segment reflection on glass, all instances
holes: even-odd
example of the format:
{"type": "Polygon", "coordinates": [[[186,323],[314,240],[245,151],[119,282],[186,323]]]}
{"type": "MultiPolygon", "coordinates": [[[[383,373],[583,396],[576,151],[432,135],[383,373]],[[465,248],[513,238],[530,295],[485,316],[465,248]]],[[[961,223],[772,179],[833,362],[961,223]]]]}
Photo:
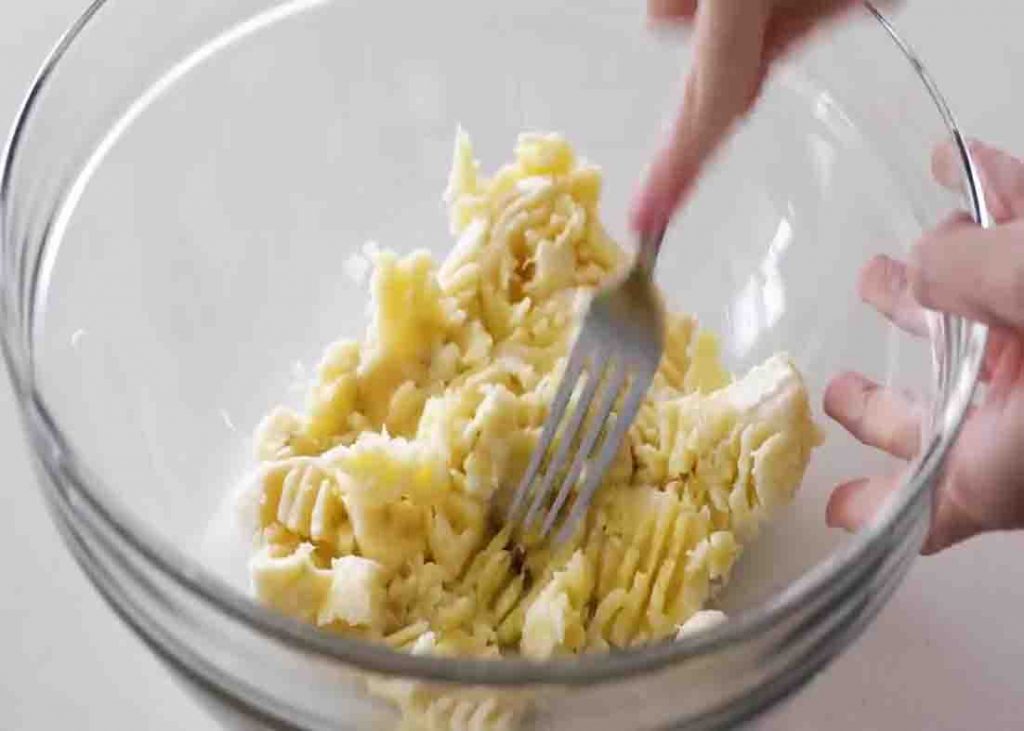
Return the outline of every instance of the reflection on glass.
{"type": "Polygon", "coordinates": [[[824,193],[831,187],[833,169],[835,165],[836,152],[831,140],[818,135],[813,135],[809,137],[811,163],[815,173],[820,190],[824,193]]]}
{"type": "Polygon", "coordinates": [[[785,290],[779,266],[783,254],[789,246],[793,237],[793,227],[787,218],[782,218],[762,261],[732,302],[731,308],[733,325],[730,334],[732,351],[742,358],[754,346],[762,332],[770,329],[779,321],[785,310],[785,290]]]}

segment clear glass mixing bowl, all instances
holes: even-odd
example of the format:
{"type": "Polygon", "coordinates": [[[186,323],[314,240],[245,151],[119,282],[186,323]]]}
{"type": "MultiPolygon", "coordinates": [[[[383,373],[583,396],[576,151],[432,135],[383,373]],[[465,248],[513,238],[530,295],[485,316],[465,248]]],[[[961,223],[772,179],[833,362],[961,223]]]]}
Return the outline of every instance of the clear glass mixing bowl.
{"type": "Polygon", "coordinates": [[[1,201],[3,345],[49,504],[75,556],[111,605],[201,696],[243,726],[379,729],[395,719],[391,708],[361,691],[365,672],[518,695],[532,705],[527,726],[556,729],[711,727],[747,719],[797,689],[859,633],[894,589],[921,544],[930,509],[930,486],[972,394],[986,331],[954,318],[934,316],[931,339],[911,340],[856,300],[857,271],[872,253],[904,254],[909,243],[958,204],[988,223],[974,169],[961,144],[965,199],[942,192],[929,178],[929,148],[958,133],[942,100],[906,47],[870,9],[786,64],[672,230],[657,275],[673,307],[694,312],[723,336],[725,359],[738,372],[782,348],[802,367],[817,402],[828,376],[851,367],[920,396],[927,419],[922,449],[904,484],[870,528],[851,538],[823,527],[825,497],[836,482],[888,465],[824,418],[828,443],[816,453],[799,497],[744,558],[723,601],[733,621],[684,641],[551,663],[461,661],[407,656],[317,631],[266,611],[247,598],[229,561],[213,561],[204,537],[220,502],[250,463],[249,433],[263,412],[291,392],[294,363],[313,364],[325,342],[361,331],[365,296],[344,275],[344,261],[369,238],[402,251],[425,246],[442,255],[449,243],[440,199],[457,122],[471,131],[487,168],[502,163],[521,129],[561,130],[606,171],[605,220],[624,240],[624,208],[686,63],[680,39],[651,37],[635,2],[325,2],[321,0],[198,0],[189,3],[97,1],[58,45],[31,90],[4,158],[1,201]]]}

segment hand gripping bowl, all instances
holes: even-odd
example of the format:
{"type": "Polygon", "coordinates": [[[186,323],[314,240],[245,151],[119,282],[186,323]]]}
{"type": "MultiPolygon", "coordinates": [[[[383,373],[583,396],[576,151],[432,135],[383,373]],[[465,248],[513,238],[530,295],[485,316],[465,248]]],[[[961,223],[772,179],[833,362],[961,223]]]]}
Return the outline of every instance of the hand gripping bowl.
{"type": "Polygon", "coordinates": [[[959,204],[988,223],[976,173],[946,106],[918,62],[885,21],[867,6],[827,40],[807,49],[773,77],[758,108],[726,150],[666,240],[657,277],[671,306],[697,315],[721,336],[727,365],[739,372],[778,350],[788,350],[806,375],[816,406],[829,375],[851,368],[918,395],[926,418],[922,446],[900,489],[869,528],[850,538],[823,527],[825,496],[837,481],[893,466],[819,415],[827,434],[796,500],[745,557],[723,601],[730,622],[681,641],[551,663],[450,660],[396,654],[377,646],[318,632],[257,606],[206,559],[203,535],[224,494],[250,464],[249,434],[260,416],[287,391],[294,361],[311,365],[326,342],[360,331],[365,294],[347,282],[343,262],[369,238],[401,251],[426,246],[443,255],[448,239],[439,197],[457,123],[473,133],[486,168],[499,164],[521,129],[560,130],[605,170],[605,220],[620,242],[630,189],[649,152],[684,61],[679,39],[652,39],[634,3],[356,3],[313,0],[202,0],[190,3],[95,2],[56,47],[29,93],[4,158],[1,205],[3,347],[49,506],[73,554],[114,609],[229,724],[275,728],[381,728],[394,721],[392,708],[362,691],[366,673],[488,694],[514,695],[530,705],[526,726],[554,729],[716,727],[748,719],[795,691],[861,632],[895,588],[921,545],[930,510],[930,487],[972,395],[986,331],[956,318],[932,315],[930,339],[901,335],[856,299],[856,272],[874,253],[905,254],[909,242],[959,204]],[[945,138],[960,145],[965,198],[957,201],[929,181],[929,148],[945,138]]]}

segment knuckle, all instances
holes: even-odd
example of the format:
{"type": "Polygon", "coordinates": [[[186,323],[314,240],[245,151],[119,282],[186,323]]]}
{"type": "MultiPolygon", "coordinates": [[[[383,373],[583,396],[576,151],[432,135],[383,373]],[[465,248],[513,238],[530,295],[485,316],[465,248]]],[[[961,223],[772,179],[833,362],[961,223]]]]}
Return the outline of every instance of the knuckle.
{"type": "Polygon", "coordinates": [[[883,421],[878,427],[881,431],[878,442],[878,447],[889,454],[893,454],[901,451],[903,446],[904,441],[899,426],[887,421],[883,421]]]}
{"type": "Polygon", "coordinates": [[[884,260],[887,258],[882,255],[876,255],[869,260],[862,268],[859,274],[857,282],[857,292],[860,299],[865,302],[870,303],[877,299],[880,286],[879,282],[885,276],[881,271],[884,267],[884,260]]]}
{"type": "Polygon", "coordinates": [[[888,257],[880,257],[879,270],[879,275],[886,292],[893,297],[897,296],[905,290],[908,284],[906,268],[899,262],[888,257]]]}

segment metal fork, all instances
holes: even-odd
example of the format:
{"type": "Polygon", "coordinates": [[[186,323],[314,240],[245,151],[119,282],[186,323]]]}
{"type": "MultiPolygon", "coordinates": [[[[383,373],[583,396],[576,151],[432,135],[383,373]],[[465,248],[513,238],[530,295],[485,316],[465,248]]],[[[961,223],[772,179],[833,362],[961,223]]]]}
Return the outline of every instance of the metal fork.
{"type": "Polygon", "coordinates": [[[548,536],[573,491],[573,487],[580,482],[569,516],[562,522],[555,543],[562,543],[572,535],[576,524],[584,514],[637,413],[660,362],[664,345],[664,311],[651,276],[664,233],[663,229],[642,238],[636,257],[626,276],[596,294],[590,302],[537,445],[518,486],[506,518],[508,524],[528,532],[545,510],[539,538],[548,536]],[[573,406],[572,395],[580,392],[573,406]],[[549,499],[557,484],[557,495],[549,499]]]}

